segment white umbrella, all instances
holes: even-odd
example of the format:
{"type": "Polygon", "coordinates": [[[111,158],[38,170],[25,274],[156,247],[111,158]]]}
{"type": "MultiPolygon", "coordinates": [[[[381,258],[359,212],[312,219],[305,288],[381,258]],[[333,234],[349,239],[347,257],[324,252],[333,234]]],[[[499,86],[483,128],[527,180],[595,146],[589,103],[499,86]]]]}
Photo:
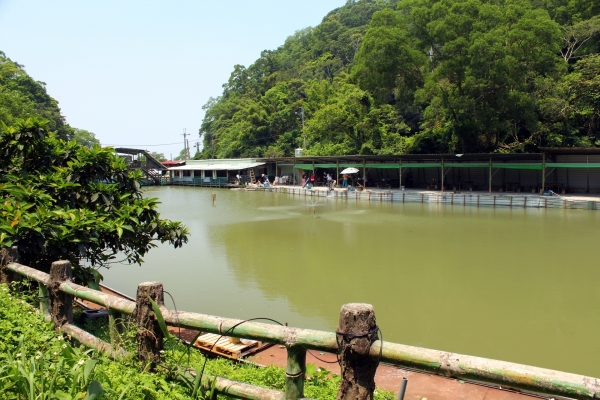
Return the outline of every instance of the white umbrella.
{"type": "Polygon", "coordinates": [[[342,174],[347,174],[358,173],[359,171],[359,169],[355,168],[346,168],[339,173],[342,174]]]}

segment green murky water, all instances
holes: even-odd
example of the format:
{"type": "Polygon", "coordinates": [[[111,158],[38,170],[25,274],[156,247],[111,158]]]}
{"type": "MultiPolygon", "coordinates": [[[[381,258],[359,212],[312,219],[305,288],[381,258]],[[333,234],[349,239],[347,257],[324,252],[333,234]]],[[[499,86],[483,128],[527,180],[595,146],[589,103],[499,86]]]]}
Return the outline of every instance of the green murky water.
{"type": "Polygon", "coordinates": [[[373,303],[385,340],[448,351],[510,361],[600,377],[599,351],[600,303],[597,226],[600,222],[600,213],[575,210],[500,209],[420,204],[396,204],[319,198],[313,215],[311,198],[270,193],[175,187],[148,188],[148,195],[162,199],[161,212],[164,217],[184,221],[191,230],[190,242],[181,250],[163,246],[151,251],[142,267],[117,265],[105,273],[106,284],[134,296],[138,282],[160,280],[175,299],[178,309],[237,318],[270,317],[296,327],[335,330],[340,305],[349,302],[373,303]],[[211,206],[210,193],[217,193],[216,206],[211,206]]]}

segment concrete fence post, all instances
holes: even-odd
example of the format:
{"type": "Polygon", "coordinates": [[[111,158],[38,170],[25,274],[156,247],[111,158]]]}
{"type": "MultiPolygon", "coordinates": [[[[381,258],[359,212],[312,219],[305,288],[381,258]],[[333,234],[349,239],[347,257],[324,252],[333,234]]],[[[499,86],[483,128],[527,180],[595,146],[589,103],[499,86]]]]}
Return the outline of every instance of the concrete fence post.
{"type": "Polygon", "coordinates": [[[18,250],[17,246],[13,246],[10,248],[4,248],[0,249],[0,283],[10,283],[13,279],[13,274],[6,269],[7,265],[13,262],[18,262],[18,250]]]}
{"type": "Polygon", "coordinates": [[[50,278],[48,288],[48,294],[50,302],[50,315],[56,329],[60,329],[64,325],[73,323],[73,296],[62,292],[59,288],[62,283],[66,281],[71,281],[72,277],[72,268],[69,261],[56,261],[51,264],[50,273],[50,278]]]}
{"type": "Polygon", "coordinates": [[[375,384],[374,379],[379,360],[373,360],[369,355],[371,346],[377,339],[377,328],[374,310],[372,305],[360,303],[352,303],[342,305],[336,337],[341,368],[341,384],[337,396],[337,400],[372,400],[374,396],[375,384]]]}
{"type": "Polygon", "coordinates": [[[151,299],[160,306],[164,304],[163,284],[159,282],[146,282],[138,285],[136,301],[136,308],[134,312],[137,330],[138,359],[143,370],[153,371],[160,360],[160,351],[163,350],[163,333],[161,329],[152,307],[151,299]]]}

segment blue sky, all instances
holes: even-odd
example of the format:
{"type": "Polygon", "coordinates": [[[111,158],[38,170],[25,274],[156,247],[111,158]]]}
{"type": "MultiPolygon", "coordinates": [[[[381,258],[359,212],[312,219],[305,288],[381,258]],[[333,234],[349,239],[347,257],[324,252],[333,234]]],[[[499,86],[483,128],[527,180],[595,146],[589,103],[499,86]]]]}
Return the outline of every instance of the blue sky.
{"type": "Polygon", "coordinates": [[[93,131],[104,145],[130,145],[175,156],[182,150],[183,129],[192,134],[190,143],[197,141],[203,113],[202,107],[210,97],[218,97],[235,64],[249,65],[258,58],[262,50],[278,48],[295,31],[318,24],[328,12],[345,4],[345,0],[308,0],[296,2],[282,0],[228,1],[148,1],[0,0],[0,48],[9,58],[20,63],[33,78],[46,83],[49,94],[59,101],[62,112],[71,126],[93,131]]]}

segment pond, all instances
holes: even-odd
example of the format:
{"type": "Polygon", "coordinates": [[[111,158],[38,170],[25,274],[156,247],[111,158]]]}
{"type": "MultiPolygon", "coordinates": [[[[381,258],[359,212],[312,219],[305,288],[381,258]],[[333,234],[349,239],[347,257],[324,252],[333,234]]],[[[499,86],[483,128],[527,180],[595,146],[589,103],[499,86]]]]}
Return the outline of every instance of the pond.
{"type": "MultiPolygon", "coordinates": [[[[138,282],[161,281],[175,300],[177,309],[240,319],[267,317],[301,328],[335,330],[341,305],[350,302],[372,303],[385,340],[436,349],[520,363],[600,377],[599,350],[600,315],[596,306],[600,304],[597,232],[600,213],[580,210],[481,208],[433,204],[387,203],[292,196],[285,194],[177,187],[157,187],[146,189],[147,196],[159,198],[162,217],[183,221],[191,230],[190,243],[176,250],[165,244],[149,252],[142,266],[117,264],[104,272],[106,285],[134,296],[138,282]],[[213,207],[211,193],[218,195],[213,207]]],[[[169,297],[165,296],[167,306],[172,307],[169,297]]]]}

